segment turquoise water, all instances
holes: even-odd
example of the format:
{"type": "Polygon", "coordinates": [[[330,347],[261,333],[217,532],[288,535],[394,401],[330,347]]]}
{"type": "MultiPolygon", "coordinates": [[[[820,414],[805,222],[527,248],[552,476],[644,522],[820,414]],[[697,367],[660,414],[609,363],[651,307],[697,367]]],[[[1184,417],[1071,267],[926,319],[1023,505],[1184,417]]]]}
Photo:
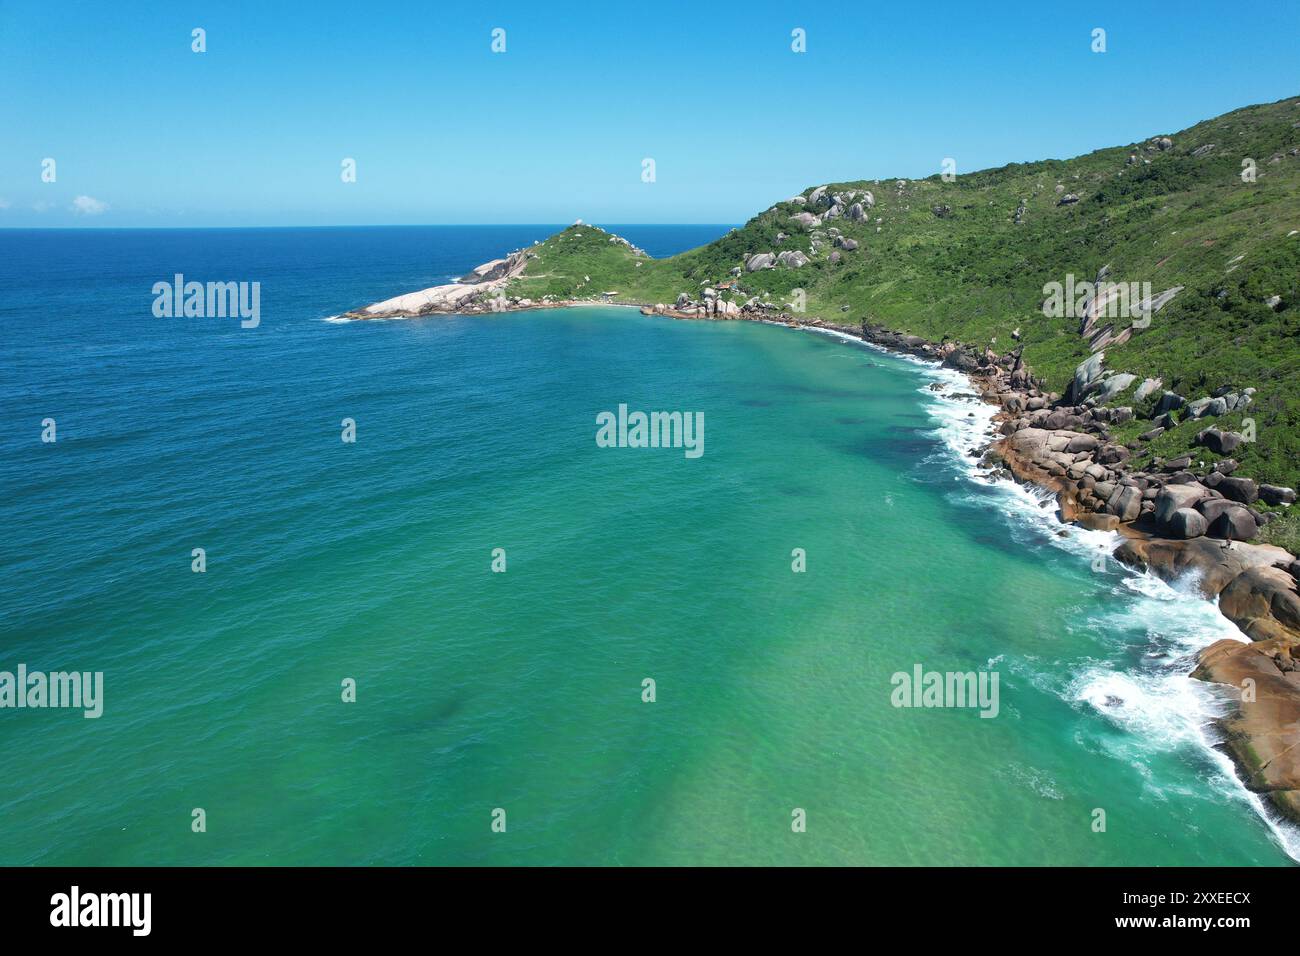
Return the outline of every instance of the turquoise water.
{"type": "Polygon", "coordinates": [[[67,710],[0,710],[0,864],[1286,864],[1290,830],[1271,826],[1206,741],[1214,695],[1185,677],[1194,648],[1234,631],[1210,606],[1112,565],[1092,570],[1106,536],[1060,530],[1029,493],[981,480],[966,455],[988,418],[959,381],[908,361],[817,335],[757,324],[676,322],[611,307],[345,325],[326,316],[384,295],[358,246],[394,281],[425,277],[397,252],[411,235],[309,237],[262,234],[105,240],[96,261],[25,244],[5,258],[17,286],[4,304],[3,568],[1,668],[103,670],[106,708],[98,721],[67,710]],[[152,318],[148,288],[179,261],[195,277],[266,278],[262,325],[152,318]],[[704,412],[705,454],[690,460],[678,449],[597,448],[595,415],[618,407],[704,412]],[[892,707],[891,675],[919,664],[932,671],[997,671],[1000,713],[892,707]],[[40,444],[40,420],[58,419],[59,442],[40,444]],[[190,572],[193,547],[207,549],[207,573],[190,572]],[[357,443],[339,441],[343,417],[356,419],[357,443]],[[194,807],[207,811],[207,833],[190,832],[194,807]],[[807,572],[791,572],[792,548],[806,550],[807,572]],[[492,573],[492,549],[506,549],[507,572],[492,573]],[[341,701],[342,679],[357,681],[356,703],[341,701]],[[793,809],[806,811],[807,832],[791,832],[793,809]],[[506,833],[491,831],[493,809],[506,810],[506,833]],[[656,681],[656,702],[642,702],[642,679],[656,681]],[[1106,811],[1106,832],[1092,832],[1094,809],[1106,811]]]}

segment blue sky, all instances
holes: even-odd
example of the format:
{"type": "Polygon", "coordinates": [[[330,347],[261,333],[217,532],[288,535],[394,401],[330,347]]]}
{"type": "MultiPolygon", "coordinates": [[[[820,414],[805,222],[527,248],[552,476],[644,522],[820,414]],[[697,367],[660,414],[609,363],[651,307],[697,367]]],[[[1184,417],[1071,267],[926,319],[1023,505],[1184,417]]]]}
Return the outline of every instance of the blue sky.
{"type": "Polygon", "coordinates": [[[961,172],[1017,161],[1070,156],[1179,129],[1239,106],[1300,94],[1300,2],[1283,2],[957,3],[625,2],[580,3],[296,2],[40,2],[0,0],[0,227],[309,225],[415,223],[740,222],[782,197],[827,180],[931,175],[951,156],[961,172]],[[206,29],[207,53],[190,51],[194,27],[206,29]],[[791,30],[806,30],[807,53],[791,52],[791,30]],[[1106,29],[1107,53],[1090,51],[1095,27],[1106,29]],[[491,52],[491,30],[506,30],[506,53],[491,52]],[[340,181],[344,158],[356,159],[357,182],[340,181]],[[56,159],[56,182],[41,182],[44,158],[56,159]],[[656,182],[642,182],[642,159],[655,159],[656,182]]]}

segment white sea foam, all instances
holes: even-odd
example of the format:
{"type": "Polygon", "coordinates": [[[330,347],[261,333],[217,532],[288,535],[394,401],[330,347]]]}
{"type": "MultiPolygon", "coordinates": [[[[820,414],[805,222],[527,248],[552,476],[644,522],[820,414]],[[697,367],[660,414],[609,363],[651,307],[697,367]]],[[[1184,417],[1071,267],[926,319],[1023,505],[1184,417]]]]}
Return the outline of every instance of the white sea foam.
{"type": "MultiPolygon", "coordinates": [[[[1153,751],[1192,747],[1208,756],[1214,771],[1205,782],[1226,798],[1244,800],[1266,821],[1277,843],[1292,858],[1300,862],[1300,831],[1242,785],[1230,758],[1214,746],[1221,738],[1214,722],[1230,706],[1211,686],[1189,677],[1197,651],[1223,638],[1245,641],[1249,639],[1197,591],[1190,577],[1172,585],[1149,573],[1129,569],[1106,557],[1105,572],[1117,575],[1114,610],[1082,624],[1104,643],[1109,635],[1145,634],[1147,644],[1141,659],[1121,666],[1111,661],[1087,661],[1065,687],[1044,671],[1027,676],[1041,690],[1056,693],[1077,706],[1088,708],[1125,733],[1118,741],[1108,737],[1107,751],[1149,776],[1148,758],[1153,751]]],[[[927,364],[927,377],[940,388],[922,387],[937,435],[965,478],[983,485],[959,498],[986,508],[990,491],[1002,497],[1002,509],[1015,535],[1071,552],[1092,564],[1099,555],[1111,555],[1122,539],[1118,534],[1067,526],[1060,521],[1052,493],[997,477],[970,452],[982,449],[996,436],[992,420],[998,409],[979,398],[965,374],[927,364]]],[[[1151,795],[1159,800],[1171,796],[1152,782],[1151,795]]],[[[1114,647],[1115,657],[1122,658],[1127,648],[1114,647]]]]}
{"type": "MultiPolygon", "coordinates": [[[[981,484],[959,499],[986,508],[990,491],[1002,496],[1002,509],[1017,536],[1031,538],[1025,543],[1048,543],[1092,563],[1103,554],[1107,573],[1118,573],[1115,610],[1086,624],[1104,635],[1146,633],[1148,647],[1140,662],[1123,669],[1110,662],[1087,661],[1066,687],[1034,660],[1009,661],[1010,668],[1044,692],[1058,694],[1077,706],[1088,707],[1126,733],[1122,741],[1108,745],[1113,757],[1126,760],[1150,778],[1146,757],[1154,751],[1191,747],[1208,756],[1215,772],[1205,782],[1225,798],[1246,801],[1266,823],[1277,843],[1286,854],[1300,863],[1300,830],[1243,785],[1230,758],[1215,746],[1221,737],[1214,722],[1229,706],[1210,685],[1190,678],[1196,652],[1222,638],[1249,639],[1196,590],[1194,580],[1185,579],[1172,586],[1152,574],[1124,567],[1110,557],[1122,539],[1119,534],[1064,525],[1059,516],[1052,493],[999,477],[972,452],[982,451],[997,435],[993,420],[999,409],[981,398],[966,375],[923,358],[895,352],[835,330],[805,327],[812,331],[922,366],[929,383],[920,388],[949,464],[956,464],[964,480],[981,484]]],[[[1152,797],[1166,800],[1171,794],[1152,783],[1152,797]]],[[[1039,792],[1052,796],[1050,779],[1039,792]]]]}

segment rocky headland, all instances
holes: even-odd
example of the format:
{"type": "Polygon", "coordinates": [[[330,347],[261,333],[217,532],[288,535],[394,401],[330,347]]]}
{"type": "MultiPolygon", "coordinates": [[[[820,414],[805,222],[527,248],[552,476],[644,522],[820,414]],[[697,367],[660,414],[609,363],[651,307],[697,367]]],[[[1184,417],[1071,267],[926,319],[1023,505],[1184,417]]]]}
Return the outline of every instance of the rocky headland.
{"type": "MultiPolygon", "coordinates": [[[[444,314],[476,314],[610,302],[617,292],[593,295],[585,298],[559,297],[546,294],[535,298],[506,294],[511,281],[522,276],[529,265],[538,260],[539,255],[528,247],[510,252],[504,257],[481,264],[453,282],[403,294],[343,313],[339,318],[354,320],[408,318],[444,314]]],[[[621,237],[605,233],[595,227],[584,227],[608,237],[609,241],[635,257],[648,259],[645,252],[621,237]]],[[[582,220],[578,220],[574,227],[583,227],[582,220]]]]}
{"type": "Polygon", "coordinates": [[[409,318],[427,315],[490,310],[492,301],[511,279],[522,273],[528,261],[527,250],[516,250],[503,258],[490,261],[475,268],[455,282],[402,294],[343,314],[341,318],[357,320],[388,318],[409,318]]]}

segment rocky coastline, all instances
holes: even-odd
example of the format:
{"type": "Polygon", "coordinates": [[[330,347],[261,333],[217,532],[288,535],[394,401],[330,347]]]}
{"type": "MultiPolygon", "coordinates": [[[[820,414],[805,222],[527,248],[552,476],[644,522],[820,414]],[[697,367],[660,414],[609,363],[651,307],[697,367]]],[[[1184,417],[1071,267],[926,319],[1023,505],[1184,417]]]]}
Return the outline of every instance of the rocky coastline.
{"type": "MultiPolygon", "coordinates": [[[[1218,685],[1235,706],[1219,723],[1225,749],[1236,763],[1246,788],[1267,798],[1285,817],[1300,821],[1300,561],[1283,547],[1248,543],[1268,517],[1250,506],[1266,494],[1275,505],[1295,502],[1294,490],[1267,486],[1232,474],[1236,465],[1228,458],[1198,475],[1190,457],[1163,462],[1156,471],[1130,467],[1133,448],[1110,441],[1109,425],[1133,417],[1132,409],[1103,407],[1094,396],[1105,395],[1102,352],[1082,363],[1067,396],[1049,392],[1022,362],[1019,349],[1001,354],[952,342],[938,343],[866,323],[856,327],[796,316],[769,306],[746,304],[735,314],[716,305],[707,294],[700,302],[681,297],[672,305],[643,306],[642,313],[686,319],[747,319],[836,332],[964,372],[985,401],[997,405],[998,437],[983,450],[983,462],[998,475],[1053,491],[1062,520],[1088,528],[1118,532],[1124,539],[1112,556],[1121,563],[1171,581],[1191,577],[1200,592],[1251,639],[1249,644],[1227,638],[1202,649],[1190,677],[1218,685]]],[[[1228,448],[1233,433],[1206,429],[1200,441],[1228,448]]],[[[1208,404],[1189,403],[1185,415],[1200,417],[1208,404]]]]}
{"type": "MultiPolygon", "coordinates": [[[[1198,477],[1192,462],[1178,459],[1144,472],[1128,466],[1132,449],[1111,442],[1107,424],[1122,411],[1047,392],[1022,363],[1018,351],[1001,354],[949,342],[940,344],[868,324],[855,328],[781,314],[775,318],[789,325],[826,328],[964,372],[985,400],[997,405],[998,436],[983,452],[983,462],[1003,476],[1053,491],[1062,520],[1088,528],[1118,532],[1124,539],[1112,556],[1121,563],[1171,581],[1191,577],[1201,593],[1250,638],[1249,644],[1226,638],[1201,650],[1191,677],[1218,685],[1235,706],[1219,723],[1225,751],[1234,759],[1246,788],[1265,797],[1290,820],[1300,821],[1300,561],[1284,548],[1247,542],[1267,518],[1249,506],[1260,498],[1261,487],[1250,479],[1233,477],[1230,459],[1198,477]]],[[[1294,502],[1293,490],[1263,487],[1277,502],[1294,502]]]]}
{"type": "MultiPolygon", "coordinates": [[[[1092,529],[1114,531],[1125,538],[1112,556],[1119,562],[1171,581],[1191,577],[1203,595],[1250,638],[1250,643],[1223,639],[1201,651],[1191,677],[1216,684],[1235,704],[1231,714],[1219,721],[1226,751],[1232,756],[1248,789],[1264,795],[1289,819],[1300,820],[1300,561],[1282,547],[1249,543],[1272,515],[1251,506],[1262,500],[1274,506],[1291,506],[1296,492],[1235,475],[1236,463],[1229,457],[1207,468],[1191,454],[1140,469],[1130,463],[1138,444],[1112,442],[1111,427],[1135,418],[1134,409],[1103,404],[1132,383],[1134,376],[1104,373],[1105,352],[1096,351],[1079,366],[1065,394],[1054,393],[1022,363],[1020,348],[1001,353],[950,341],[939,343],[867,323],[854,326],[791,313],[787,307],[753,298],[741,305],[706,287],[696,300],[683,291],[673,303],[612,303],[608,297],[527,299],[504,294],[510,280],[523,272],[531,255],[525,248],[477,268],[457,282],[395,297],[343,315],[350,319],[394,318],[436,314],[467,314],[603,304],[639,307],[644,314],[678,319],[758,321],[831,331],[964,372],[984,400],[997,405],[997,436],[981,454],[993,473],[1054,492],[1062,520],[1092,529]]],[[[1148,439],[1173,424],[1175,417],[1211,417],[1249,404],[1254,389],[1241,389],[1190,402],[1168,391],[1158,400],[1148,439]]],[[[1230,453],[1243,436],[1209,427],[1196,440],[1219,455],[1230,453]]],[[[1160,385],[1148,380],[1137,388],[1138,400],[1160,385]]]]}

